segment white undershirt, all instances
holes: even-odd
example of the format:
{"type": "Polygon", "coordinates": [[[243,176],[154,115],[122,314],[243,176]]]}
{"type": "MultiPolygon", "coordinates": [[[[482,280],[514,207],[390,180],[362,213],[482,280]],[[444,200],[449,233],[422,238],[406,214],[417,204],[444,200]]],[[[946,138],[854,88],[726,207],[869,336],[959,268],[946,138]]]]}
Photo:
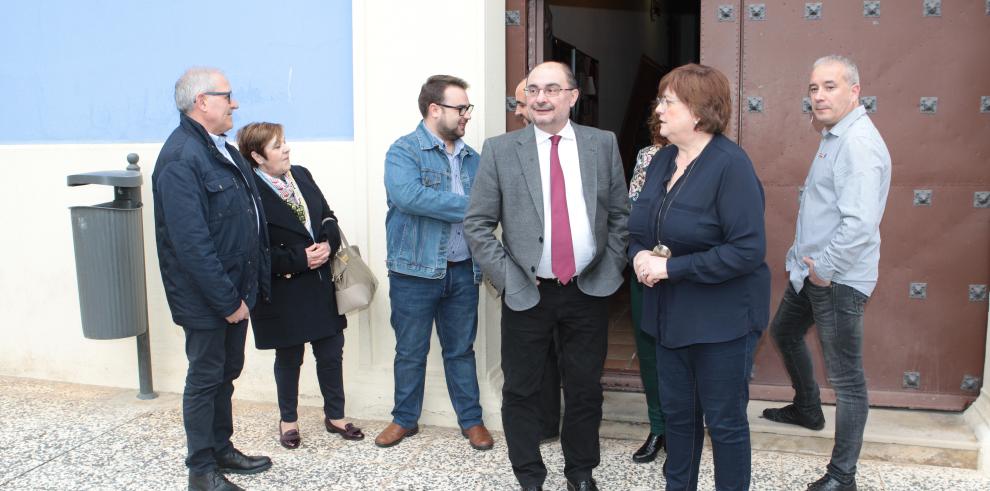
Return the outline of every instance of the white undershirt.
{"type": "MultiPolygon", "coordinates": [[[[584,197],[578,150],[575,134],[569,120],[558,134],[562,137],[558,144],[558,153],[564,177],[569,220],[575,261],[575,274],[579,275],[594,257],[595,243],[587,213],[587,205],[584,197]]],[[[551,134],[543,131],[534,125],[535,136],[540,167],[544,212],[543,252],[535,275],[546,278],[554,278],[551,261],[552,223],[550,184],[550,152],[552,144],[550,140],[551,134]]]]}

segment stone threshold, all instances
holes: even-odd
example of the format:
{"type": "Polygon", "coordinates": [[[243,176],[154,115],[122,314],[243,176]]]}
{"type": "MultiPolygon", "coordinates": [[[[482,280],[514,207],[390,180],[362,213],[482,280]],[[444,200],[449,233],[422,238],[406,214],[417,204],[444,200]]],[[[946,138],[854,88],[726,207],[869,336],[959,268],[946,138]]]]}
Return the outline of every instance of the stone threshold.
{"type": "MultiPolygon", "coordinates": [[[[980,444],[974,432],[961,412],[944,412],[921,410],[871,408],[864,437],[864,446],[860,458],[893,463],[915,464],[968,469],[979,469],[980,444]]],[[[834,443],[835,407],[831,405],[823,406],[827,426],[822,431],[814,431],[796,426],[771,422],[760,417],[764,408],[783,406],[781,402],[751,400],[748,409],[753,450],[777,451],[825,457],[829,456],[834,443]]],[[[601,430],[601,437],[637,440],[643,440],[649,431],[643,394],[623,392],[605,392],[604,419],[601,430]]]]}

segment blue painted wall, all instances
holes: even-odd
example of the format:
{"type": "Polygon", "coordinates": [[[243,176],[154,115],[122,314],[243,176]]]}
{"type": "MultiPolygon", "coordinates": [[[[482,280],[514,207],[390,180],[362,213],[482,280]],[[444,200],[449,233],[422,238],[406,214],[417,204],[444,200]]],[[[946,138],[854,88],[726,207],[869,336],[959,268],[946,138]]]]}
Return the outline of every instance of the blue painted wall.
{"type": "Polygon", "coordinates": [[[251,121],[263,120],[284,123],[288,139],[353,139],[351,0],[210,0],[140,1],[134,0],[20,0],[5,3],[0,20],[0,143],[141,142],[163,141],[179,120],[173,97],[174,82],[189,65],[210,65],[225,70],[241,108],[234,115],[236,129],[251,121]]]}

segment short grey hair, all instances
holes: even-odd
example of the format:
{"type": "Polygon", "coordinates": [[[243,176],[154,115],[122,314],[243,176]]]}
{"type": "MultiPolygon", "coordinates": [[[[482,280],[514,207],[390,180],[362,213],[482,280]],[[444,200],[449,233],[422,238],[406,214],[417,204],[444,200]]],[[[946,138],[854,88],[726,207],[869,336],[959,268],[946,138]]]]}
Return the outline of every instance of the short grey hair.
{"type": "Polygon", "coordinates": [[[844,77],[850,86],[860,84],[858,67],[856,65],[852,60],[844,56],[832,54],[832,55],[823,56],[814,62],[813,69],[826,64],[837,63],[842,65],[845,69],[845,75],[844,77]]]}
{"type": "Polygon", "coordinates": [[[218,69],[209,67],[192,67],[185,71],[181,77],[176,81],[174,95],[176,106],[179,112],[186,114],[191,110],[195,103],[197,96],[202,93],[215,90],[215,75],[224,76],[223,72],[218,69]]]}

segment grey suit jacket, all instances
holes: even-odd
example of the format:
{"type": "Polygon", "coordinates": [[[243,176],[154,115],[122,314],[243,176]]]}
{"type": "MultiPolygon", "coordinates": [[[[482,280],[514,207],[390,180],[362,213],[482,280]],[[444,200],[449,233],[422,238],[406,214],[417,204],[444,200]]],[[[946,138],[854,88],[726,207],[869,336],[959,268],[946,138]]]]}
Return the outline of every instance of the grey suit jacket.
{"type": "MultiPolygon", "coordinates": [[[[533,127],[529,126],[485,141],[464,224],[465,234],[474,260],[505,299],[506,306],[519,312],[534,307],[541,300],[535,274],[543,251],[544,207],[539,162],[533,127]],[[495,231],[500,223],[502,228],[501,241],[496,237],[495,231]]],[[[628,198],[623,169],[615,135],[610,132],[571,123],[577,142],[584,196],[596,246],[592,262],[580,273],[577,283],[581,291],[592,296],[604,297],[614,293],[623,282],[622,273],[626,263],[628,198]]]]}

